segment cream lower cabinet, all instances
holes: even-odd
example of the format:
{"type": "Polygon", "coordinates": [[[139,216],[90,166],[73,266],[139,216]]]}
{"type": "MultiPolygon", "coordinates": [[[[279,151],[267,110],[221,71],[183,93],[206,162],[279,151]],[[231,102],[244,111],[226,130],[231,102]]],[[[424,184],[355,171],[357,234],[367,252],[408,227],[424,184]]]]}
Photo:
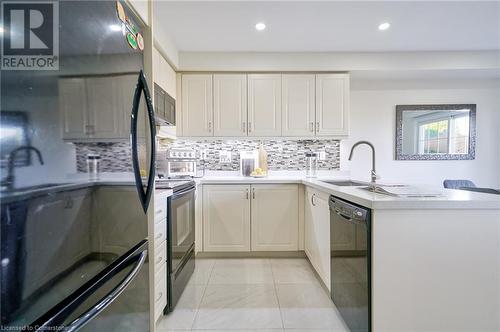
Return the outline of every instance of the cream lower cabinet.
{"type": "Polygon", "coordinates": [[[204,251],[250,251],[250,189],[248,185],[203,185],[203,227],[204,251]]]}
{"type": "Polygon", "coordinates": [[[203,185],[203,250],[207,252],[252,251],[281,251],[298,250],[298,186],[293,184],[263,185],[203,185]]]}
{"type": "Polygon", "coordinates": [[[326,286],[330,289],[330,214],[328,202],[329,196],[328,194],[309,188],[306,189],[305,216],[305,241],[304,245],[306,254],[316,271],[326,286]]]}
{"type": "Polygon", "coordinates": [[[252,251],[293,251],[298,250],[298,185],[290,184],[251,185],[252,197],[251,208],[252,251]]]}

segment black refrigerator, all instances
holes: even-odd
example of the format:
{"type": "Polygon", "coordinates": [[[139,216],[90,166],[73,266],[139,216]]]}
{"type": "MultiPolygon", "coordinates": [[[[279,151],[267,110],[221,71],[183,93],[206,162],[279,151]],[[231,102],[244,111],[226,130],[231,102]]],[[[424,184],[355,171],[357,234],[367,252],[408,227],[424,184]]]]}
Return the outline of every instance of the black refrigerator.
{"type": "Polygon", "coordinates": [[[147,29],[139,17],[123,1],[48,1],[39,2],[2,1],[3,32],[2,36],[1,104],[0,138],[1,148],[1,275],[0,324],[2,329],[38,331],[56,330],[75,331],[150,331],[149,269],[147,211],[154,186],[155,130],[151,98],[143,70],[144,35],[147,29]],[[88,146],[101,148],[101,166],[105,160],[107,169],[121,171],[109,179],[102,173],[91,178],[85,168],[94,165],[95,158],[81,154],[88,146]],[[48,53],[58,66],[46,68],[48,53]]]}

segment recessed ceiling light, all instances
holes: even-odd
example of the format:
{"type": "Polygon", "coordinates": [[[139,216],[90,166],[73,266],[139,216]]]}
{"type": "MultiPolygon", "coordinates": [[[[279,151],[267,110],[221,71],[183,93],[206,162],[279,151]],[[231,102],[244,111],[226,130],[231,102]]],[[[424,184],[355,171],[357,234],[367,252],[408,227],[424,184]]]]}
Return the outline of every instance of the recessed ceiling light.
{"type": "Polygon", "coordinates": [[[4,30],[4,29],[1,25],[0,27],[0,34],[3,34],[4,30]]]}
{"type": "Polygon", "coordinates": [[[111,24],[110,26],[109,24],[109,28],[111,31],[115,31],[117,32],[122,30],[122,29],[121,25],[115,24],[111,24]]]}
{"type": "Polygon", "coordinates": [[[386,22],[382,23],[378,26],[378,29],[382,31],[386,30],[390,27],[390,23],[386,22]]]}
{"type": "Polygon", "coordinates": [[[260,22],[256,24],[255,27],[256,30],[261,31],[265,29],[266,29],[266,27],[265,23],[261,22],[260,22]]]}

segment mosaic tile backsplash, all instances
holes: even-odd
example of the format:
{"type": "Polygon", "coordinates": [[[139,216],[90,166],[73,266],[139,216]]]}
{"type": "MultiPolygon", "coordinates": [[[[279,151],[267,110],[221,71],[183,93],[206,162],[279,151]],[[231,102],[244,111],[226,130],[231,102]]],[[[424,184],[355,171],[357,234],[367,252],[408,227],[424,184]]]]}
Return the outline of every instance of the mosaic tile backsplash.
{"type": "Polygon", "coordinates": [[[101,172],[133,172],[132,168],[130,143],[126,142],[122,143],[74,143],[76,151],[77,172],[87,172],[87,154],[98,154],[101,156],[100,169],[101,172]]]}
{"type": "Polygon", "coordinates": [[[338,170],[340,167],[340,140],[229,140],[200,140],[196,141],[188,140],[177,140],[173,142],[162,144],[161,148],[186,148],[193,149],[199,152],[205,150],[206,155],[204,163],[207,170],[222,171],[239,171],[239,151],[247,151],[258,149],[261,141],[268,154],[268,166],[270,170],[304,170],[306,166],[305,154],[312,151],[325,151],[325,160],[318,162],[318,169],[329,170],[338,170]],[[231,163],[225,163],[221,164],[219,160],[219,150],[231,151],[231,163]]]}
{"type": "MultiPolygon", "coordinates": [[[[177,148],[186,148],[196,150],[200,156],[203,149],[206,156],[204,161],[200,161],[198,166],[213,171],[239,171],[239,151],[247,151],[257,149],[262,142],[268,154],[268,166],[270,170],[304,170],[306,167],[305,154],[312,151],[316,152],[325,151],[325,160],[318,162],[318,169],[325,170],[338,170],[340,166],[340,140],[334,140],[209,140],[178,140],[160,144],[160,149],[177,148]],[[231,163],[220,163],[218,154],[220,150],[231,151],[231,163]]],[[[130,144],[126,143],[75,143],[77,160],[77,172],[86,172],[86,156],[90,153],[101,154],[101,164],[100,168],[102,172],[132,172],[130,144]]]]}

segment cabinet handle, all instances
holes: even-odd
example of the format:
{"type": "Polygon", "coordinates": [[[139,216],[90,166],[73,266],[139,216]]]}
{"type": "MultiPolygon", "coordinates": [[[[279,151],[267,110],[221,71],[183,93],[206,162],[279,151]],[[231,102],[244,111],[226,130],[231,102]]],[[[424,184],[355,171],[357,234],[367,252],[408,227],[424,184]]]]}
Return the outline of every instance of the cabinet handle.
{"type": "Polygon", "coordinates": [[[314,122],[310,122],[310,131],[313,132],[314,132],[314,122]]]}
{"type": "Polygon", "coordinates": [[[156,262],[156,264],[158,264],[162,262],[163,258],[162,256],[159,256],[156,262]]]}
{"type": "Polygon", "coordinates": [[[318,122],[316,122],[316,132],[319,132],[319,127],[320,123],[318,122]]]}
{"type": "Polygon", "coordinates": [[[252,188],[252,198],[255,199],[255,188],[252,188]]]}
{"type": "Polygon", "coordinates": [[[244,134],[246,131],[246,123],[244,122],[242,122],[242,130],[244,134]]]}
{"type": "Polygon", "coordinates": [[[163,210],[159,209],[161,210],[156,210],[155,213],[156,215],[161,214],[163,210]]]}
{"type": "Polygon", "coordinates": [[[248,132],[251,132],[252,130],[252,123],[250,122],[248,122],[248,132]]]}
{"type": "Polygon", "coordinates": [[[161,238],[162,237],[162,233],[158,233],[160,234],[156,235],[155,240],[157,240],[161,238]]]}
{"type": "Polygon", "coordinates": [[[157,302],[162,298],[163,294],[164,293],[160,292],[158,297],[157,298],[155,302],[157,302]]]}
{"type": "Polygon", "coordinates": [[[311,204],[314,206],[316,206],[314,199],[315,198],[315,194],[312,194],[311,199],[311,204]]]}
{"type": "Polygon", "coordinates": [[[210,120],[208,123],[208,131],[211,132],[212,130],[212,123],[210,120]]]}
{"type": "Polygon", "coordinates": [[[249,197],[249,189],[246,189],[246,198],[248,201],[249,197]]]}

